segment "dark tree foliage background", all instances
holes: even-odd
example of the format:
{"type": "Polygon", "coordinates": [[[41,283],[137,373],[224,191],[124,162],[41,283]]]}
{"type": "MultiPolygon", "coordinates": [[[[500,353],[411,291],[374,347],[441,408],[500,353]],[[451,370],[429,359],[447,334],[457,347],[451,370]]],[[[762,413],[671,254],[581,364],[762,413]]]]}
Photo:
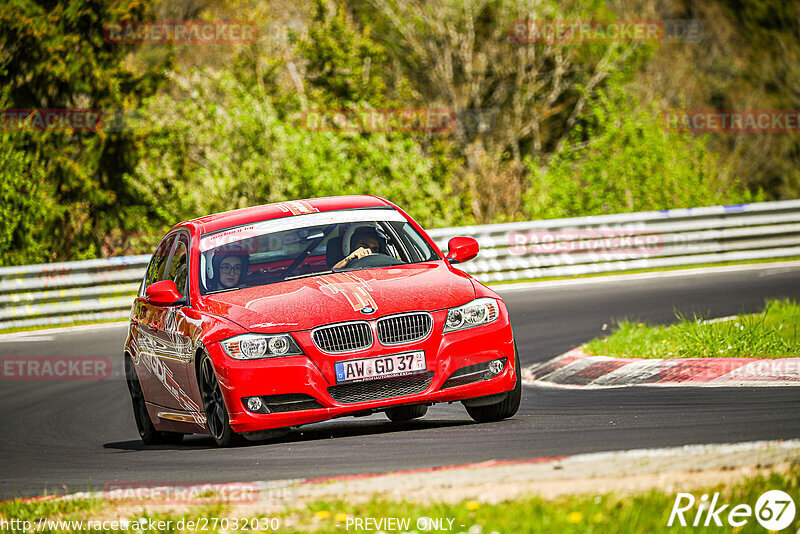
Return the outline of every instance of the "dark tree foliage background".
{"type": "Polygon", "coordinates": [[[289,0],[54,1],[7,0],[0,11],[0,109],[99,109],[105,116],[99,131],[0,128],[0,265],[10,265],[150,252],[155,241],[175,222],[213,212],[293,198],[358,193],[379,194],[405,207],[425,226],[444,226],[683,207],[797,197],[800,192],[800,138],[792,134],[695,134],[665,131],[660,118],[663,109],[800,109],[800,4],[786,0],[713,0],[700,5],[686,0],[587,0],[522,2],[507,0],[289,0]],[[508,38],[514,20],[673,19],[700,21],[703,31],[698,42],[553,42],[519,43],[508,38]],[[258,39],[251,43],[121,45],[104,40],[104,24],[128,21],[198,20],[245,20],[258,25],[258,39]],[[315,128],[307,117],[316,112],[404,109],[451,110],[456,118],[453,128],[440,132],[315,128]]]}
{"type": "MultiPolygon", "coordinates": [[[[15,132],[9,127],[4,135],[0,163],[0,183],[4,196],[3,233],[5,238],[0,244],[0,262],[11,263],[97,257],[104,236],[114,228],[128,229],[140,224],[149,211],[125,181],[137,165],[137,136],[129,132],[59,131],[37,130],[29,132],[15,132]]],[[[128,48],[104,42],[103,23],[118,20],[147,20],[153,16],[153,7],[146,2],[119,2],[112,5],[103,1],[40,2],[9,0],[0,11],[0,98],[4,109],[80,109],[101,110],[106,113],[141,105],[142,100],[156,92],[170,67],[168,60],[137,73],[125,64],[128,48]]]]}

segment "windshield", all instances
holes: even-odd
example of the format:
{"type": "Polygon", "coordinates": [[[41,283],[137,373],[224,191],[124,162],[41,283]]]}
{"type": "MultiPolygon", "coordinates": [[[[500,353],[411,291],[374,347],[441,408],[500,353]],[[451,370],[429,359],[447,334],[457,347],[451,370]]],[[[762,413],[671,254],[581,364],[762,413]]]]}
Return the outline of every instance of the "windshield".
{"type": "Polygon", "coordinates": [[[392,209],[370,209],[366,210],[348,210],[293,216],[231,228],[203,235],[200,242],[200,287],[202,293],[220,292],[274,283],[286,280],[335,272],[399,265],[439,259],[434,250],[400,213],[392,209]]]}

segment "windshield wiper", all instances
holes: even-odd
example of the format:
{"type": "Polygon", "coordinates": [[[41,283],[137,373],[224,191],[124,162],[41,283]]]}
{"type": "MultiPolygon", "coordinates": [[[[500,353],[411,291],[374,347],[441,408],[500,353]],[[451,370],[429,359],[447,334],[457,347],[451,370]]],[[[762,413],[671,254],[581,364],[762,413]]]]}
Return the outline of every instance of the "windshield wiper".
{"type": "Polygon", "coordinates": [[[234,286],[236,287],[225,288],[207,291],[205,294],[213,294],[231,291],[236,290],[244,288],[240,286],[234,286]]]}
{"type": "Polygon", "coordinates": [[[298,279],[315,276],[329,274],[333,273],[332,269],[325,271],[321,271],[296,275],[289,277],[284,277],[282,280],[284,281],[298,279]]]}

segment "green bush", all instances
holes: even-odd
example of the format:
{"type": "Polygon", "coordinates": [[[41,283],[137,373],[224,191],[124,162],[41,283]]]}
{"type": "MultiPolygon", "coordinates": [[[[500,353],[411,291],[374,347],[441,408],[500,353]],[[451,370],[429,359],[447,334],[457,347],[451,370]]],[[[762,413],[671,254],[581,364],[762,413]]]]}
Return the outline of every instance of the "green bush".
{"type": "Polygon", "coordinates": [[[566,143],[546,160],[529,158],[530,187],[526,194],[525,210],[532,219],[542,219],[654,210],[747,202],[760,200],[760,194],[751,194],[731,175],[729,166],[706,147],[705,139],[691,134],[666,132],[656,109],[644,109],[616,82],[612,82],[589,107],[566,143]]]}
{"type": "Polygon", "coordinates": [[[442,226],[466,223],[446,182],[452,163],[428,153],[413,135],[330,131],[316,131],[306,126],[302,112],[283,119],[269,98],[259,98],[226,72],[215,74],[196,72],[186,86],[186,95],[178,100],[163,96],[150,101],[146,115],[159,118],[164,126],[156,126],[145,141],[145,152],[132,182],[147,203],[161,205],[163,219],[173,221],[236,208],[289,199],[348,194],[375,194],[397,203],[426,226],[442,226]]]}
{"type": "MultiPolygon", "coordinates": [[[[81,0],[66,2],[45,2],[30,0],[7,0],[0,13],[0,109],[77,109],[105,113],[122,108],[137,107],[141,99],[156,92],[170,62],[169,52],[160,60],[133,67],[128,57],[134,46],[110,44],[103,39],[103,24],[124,20],[150,20],[154,16],[152,0],[114,2],[110,3],[81,0]]],[[[20,214],[40,211],[34,204],[49,206],[45,219],[36,223],[45,226],[36,240],[18,237],[29,222],[19,221],[13,252],[4,256],[4,262],[75,260],[98,257],[100,244],[108,233],[121,228],[127,231],[140,222],[148,211],[125,185],[124,178],[135,166],[135,139],[117,132],[82,131],[78,128],[34,129],[14,133],[14,148],[3,156],[3,187],[14,199],[8,210],[20,214]],[[55,202],[42,202],[50,194],[55,202]]]]}
{"type": "MultiPolygon", "coordinates": [[[[436,3],[302,0],[291,5],[249,2],[199,4],[148,0],[119,2],[10,0],[0,14],[0,109],[75,108],[136,111],[139,116],[122,131],[29,131],[2,138],[0,146],[0,191],[4,221],[0,225],[0,260],[5,264],[79,259],[151,251],[153,242],[173,223],[209,213],[287,199],[344,194],[376,194],[395,201],[428,227],[664,209],[762,200],[766,196],[739,183],[764,187],[769,198],[786,198],[797,192],[796,143],[786,136],[704,137],[663,131],[657,109],[638,103],[636,96],[673,107],[679,95],[663,84],[638,80],[649,68],[673,80],[683,80],[678,61],[686,61],[720,100],[713,106],[758,108],[751,100],[737,100],[727,84],[746,89],[745,95],[774,95],[763,108],[788,109],[794,84],[772,82],[793,80],[795,44],[784,54],[762,54],[785,44],[796,9],[767,9],[751,0],[734,16],[718,1],[723,17],[710,16],[717,11],[699,10],[694,16],[708,23],[709,35],[720,35],[719,19],[756,36],[738,62],[723,61],[726,54],[702,52],[709,60],[690,59],[706,44],[691,49],[630,45],[509,42],[507,31],[512,20],[647,18],[603,0],[574,3],[523,3],[495,0],[476,6],[453,0],[436,3]],[[217,21],[246,10],[262,32],[256,43],[202,49],[189,45],[114,45],[103,40],[102,24],[114,21],[148,21],[172,11],[217,21]],[[315,131],[304,123],[305,110],[362,109],[452,108],[461,119],[450,136],[402,132],[315,131]],[[478,127],[468,118],[485,114],[492,119],[478,127]]],[[[722,51],[738,42],[716,39],[722,51]]]]}
{"type": "Polygon", "coordinates": [[[17,147],[11,135],[5,133],[0,136],[0,266],[42,263],[49,261],[52,238],[47,231],[54,218],[54,200],[45,180],[45,166],[31,154],[17,147]]]}

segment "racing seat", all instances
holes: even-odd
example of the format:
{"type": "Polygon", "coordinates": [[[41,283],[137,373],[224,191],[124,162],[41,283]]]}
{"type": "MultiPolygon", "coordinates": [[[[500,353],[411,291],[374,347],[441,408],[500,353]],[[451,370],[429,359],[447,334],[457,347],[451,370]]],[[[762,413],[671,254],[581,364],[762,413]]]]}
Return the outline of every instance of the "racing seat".
{"type": "Polygon", "coordinates": [[[336,237],[328,240],[326,247],[326,263],[328,268],[332,269],[334,265],[335,265],[344,258],[344,254],[342,245],[343,237],[336,237]]]}

